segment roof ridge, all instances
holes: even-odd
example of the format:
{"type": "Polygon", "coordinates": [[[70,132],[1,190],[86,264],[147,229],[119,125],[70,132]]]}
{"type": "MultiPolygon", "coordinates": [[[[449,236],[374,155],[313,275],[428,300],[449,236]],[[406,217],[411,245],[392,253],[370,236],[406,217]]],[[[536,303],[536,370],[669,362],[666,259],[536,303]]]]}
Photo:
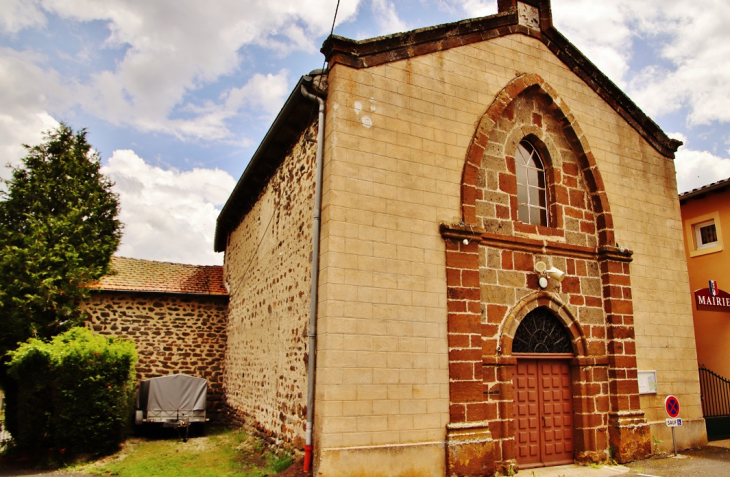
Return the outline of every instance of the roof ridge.
{"type": "Polygon", "coordinates": [[[138,261],[142,262],[164,264],[175,265],[191,267],[211,267],[213,268],[218,267],[222,268],[222,265],[206,265],[190,264],[184,263],[159,260],[144,259],[133,257],[126,257],[116,255],[112,256],[112,260],[134,261],[138,261]]]}

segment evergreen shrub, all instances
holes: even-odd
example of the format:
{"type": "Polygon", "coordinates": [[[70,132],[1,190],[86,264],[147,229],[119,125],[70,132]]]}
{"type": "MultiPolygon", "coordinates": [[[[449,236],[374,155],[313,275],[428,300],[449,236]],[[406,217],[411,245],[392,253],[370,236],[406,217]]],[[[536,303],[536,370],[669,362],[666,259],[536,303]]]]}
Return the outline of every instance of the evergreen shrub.
{"type": "Polygon", "coordinates": [[[58,453],[73,455],[82,453],[103,454],[116,450],[125,437],[132,416],[137,354],[134,342],[124,339],[96,335],[86,328],[76,327],[47,341],[32,338],[10,353],[9,375],[18,380],[19,389],[18,416],[19,430],[14,437],[18,448],[28,450],[55,449],[58,453]]]}

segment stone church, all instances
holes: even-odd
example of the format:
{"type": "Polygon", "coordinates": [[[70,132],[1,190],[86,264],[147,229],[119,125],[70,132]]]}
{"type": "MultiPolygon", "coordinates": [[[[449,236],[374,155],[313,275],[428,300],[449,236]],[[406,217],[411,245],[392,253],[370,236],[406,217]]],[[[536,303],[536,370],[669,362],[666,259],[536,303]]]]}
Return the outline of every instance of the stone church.
{"type": "Polygon", "coordinates": [[[328,68],[303,76],[279,113],[219,216],[214,247],[225,254],[224,278],[230,294],[223,385],[229,417],[304,452],[318,476],[477,476],[573,462],[630,461],[672,446],[663,403],[669,393],[679,398],[684,425],[676,431],[680,449],[707,441],[701,409],[691,305],[673,158],[681,143],[671,139],[552,25],[550,0],[500,0],[496,15],[360,41],[332,36],[322,45],[328,68]]]}

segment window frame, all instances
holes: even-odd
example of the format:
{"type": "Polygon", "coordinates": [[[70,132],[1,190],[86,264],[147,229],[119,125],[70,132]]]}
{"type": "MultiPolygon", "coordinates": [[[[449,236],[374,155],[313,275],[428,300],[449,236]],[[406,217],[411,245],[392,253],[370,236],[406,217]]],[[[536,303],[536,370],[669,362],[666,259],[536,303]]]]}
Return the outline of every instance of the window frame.
{"type": "Polygon", "coordinates": [[[724,249],[721,226],[718,212],[711,213],[685,220],[685,227],[686,241],[689,249],[689,256],[694,257],[719,252],[724,249]],[[701,228],[714,224],[715,227],[716,241],[703,244],[701,242],[701,228]]]}
{"type": "Polygon", "coordinates": [[[545,159],[537,146],[527,138],[523,138],[518,144],[517,148],[514,154],[517,191],[517,201],[516,220],[521,223],[541,227],[550,227],[551,222],[549,186],[548,170],[545,159]],[[520,147],[524,148],[539,166],[539,169],[520,162],[520,147]],[[537,169],[542,176],[542,186],[539,185],[539,175],[538,178],[538,185],[531,184],[529,171],[537,169]],[[540,222],[536,223],[531,221],[532,217],[532,209],[538,210],[538,214],[544,210],[545,223],[540,222]],[[521,206],[527,208],[528,221],[521,220],[520,215],[520,210],[521,206]],[[520,174],[518,172],[519,168],[525,168],[525,183],[521,184],[519,181],[520,174]],[[531,203],[531,190],[538,190],[538,195],[537,203],[531,203]],[[524,189],[525,195],[527,202],[520,202],[520,188],[524,189]],[[540,198],[544,202],[544,206],[540,205],[540,198]]]}
{"type": "Polygon", "coordinates": [[[699,250],[715,246],[717,247],[718,241],[715,222],[712,218],[711,220],[696,224],[693,227],[695,231],[695,240],[696,249],[699,250]],[[715,239],[711,242],[703,243],[702,238],[702,229],[712,226],[714,230],[715,239]]]}

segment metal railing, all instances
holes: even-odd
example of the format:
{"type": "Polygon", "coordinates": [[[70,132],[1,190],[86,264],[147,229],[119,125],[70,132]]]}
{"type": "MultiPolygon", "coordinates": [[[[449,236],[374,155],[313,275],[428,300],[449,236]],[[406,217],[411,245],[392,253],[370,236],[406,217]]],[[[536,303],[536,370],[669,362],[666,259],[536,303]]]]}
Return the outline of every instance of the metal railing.
{"type": "Polygon", "coordinates": [[[708,369],[704,365],[700,365],[699,371],[701,394],[701,400],[703,415],[705,418],[722,417],[730,417],[730,380],[708,369]]]}

